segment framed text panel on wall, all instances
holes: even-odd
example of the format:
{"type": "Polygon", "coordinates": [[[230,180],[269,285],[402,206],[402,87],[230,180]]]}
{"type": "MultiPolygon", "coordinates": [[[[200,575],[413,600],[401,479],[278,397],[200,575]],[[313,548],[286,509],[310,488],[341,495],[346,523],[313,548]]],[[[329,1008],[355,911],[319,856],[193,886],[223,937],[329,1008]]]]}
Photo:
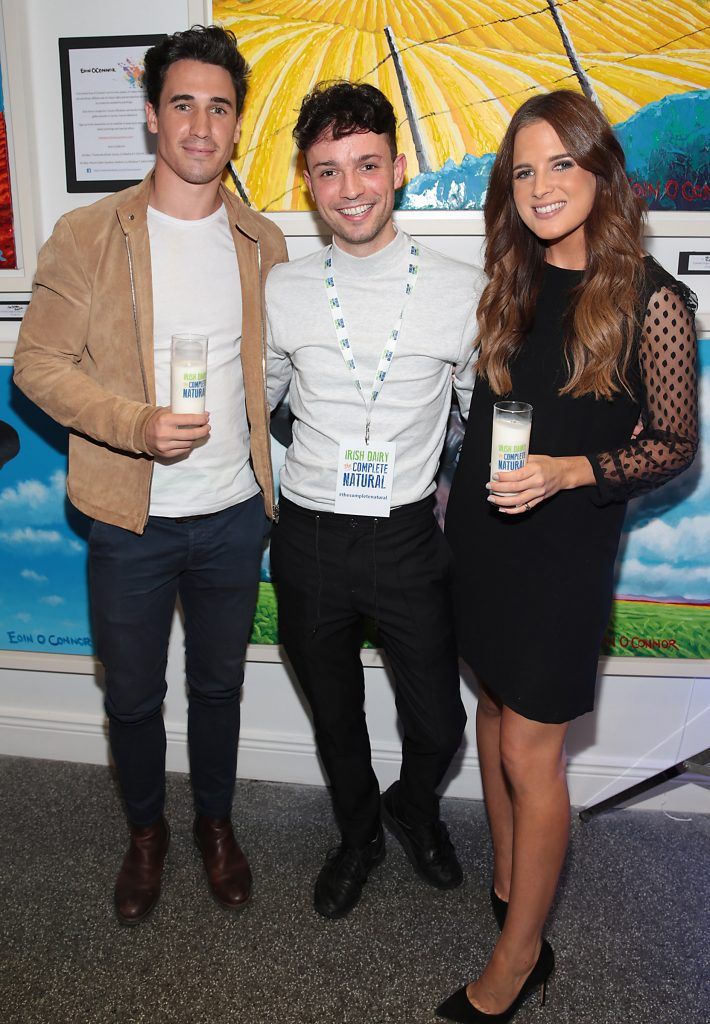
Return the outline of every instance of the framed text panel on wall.
{"type": "Polygon", "coordinates": [[[144,109],[145,97],[143,86],[144,60],[146,49],[163,39],[163,35],[127,36],[59,39],[59,47],[65,144],[66,186],[69,193],[101,193],[119,190],[141,181],[153,166],[155,159],[155,138],[147,132],[144,109]]]}

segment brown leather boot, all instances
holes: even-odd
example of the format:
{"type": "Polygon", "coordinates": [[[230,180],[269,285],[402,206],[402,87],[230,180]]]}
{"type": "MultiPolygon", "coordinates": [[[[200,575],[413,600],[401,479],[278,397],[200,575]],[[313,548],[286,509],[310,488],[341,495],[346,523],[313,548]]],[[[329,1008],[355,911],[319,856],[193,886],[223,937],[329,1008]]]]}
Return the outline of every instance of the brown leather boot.
{"type": "Polygon", "coordinates": [[[114,893],[115,908],[119,921],[126,925],[135,925],[142,921],[157,903],[160,893],[164,861],[170,840],[170,829],[164,817],[149,827],[130,826],[130,843],[117,878],[114,893]]]}
{"type": "Polygon", "coordinates": [[[251,895],[252,877],[247,859],[235,839],[229,818],[215,819],[197,815],[194,822],[193,835],[202,856],[210,887],[214,898],[222,905],[230,909],[239,909],[247,903],[251,895]]]}

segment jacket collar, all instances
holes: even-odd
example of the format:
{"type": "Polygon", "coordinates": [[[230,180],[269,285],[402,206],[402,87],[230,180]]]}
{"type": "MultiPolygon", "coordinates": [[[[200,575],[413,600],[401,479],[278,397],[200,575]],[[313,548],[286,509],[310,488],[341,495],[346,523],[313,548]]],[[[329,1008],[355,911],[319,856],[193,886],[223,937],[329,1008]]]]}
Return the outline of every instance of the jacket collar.
{"type": "MultiPolygon", "coordinates": [[[[151,189],[153,174],[152,169],[139,185],[126,190],[125,198],[119,201],[116,210],[121,227],[126,235],[139,228],[145,229],[147,222],[147,211],[151,189]]],[[[236,195],[220,184],[219,195],[228,212],[229,219],[239,231],[256,243],[259,238],[259,219],[236,195]]]]}

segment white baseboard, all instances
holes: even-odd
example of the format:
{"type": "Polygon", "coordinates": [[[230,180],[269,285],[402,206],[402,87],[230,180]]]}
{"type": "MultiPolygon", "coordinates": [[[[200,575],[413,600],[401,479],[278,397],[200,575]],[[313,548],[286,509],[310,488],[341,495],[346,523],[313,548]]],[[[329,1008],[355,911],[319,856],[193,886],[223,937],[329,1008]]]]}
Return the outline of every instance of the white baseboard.
{"type": "MultiPolygon", "coordinates": [[[[52,714],[51,718],[30,710],[0,709],[0,754],[101,765],[110,763],[105,719],[101,715],[85,716],[52,714]]],[[[240,740],[238,774],[240,778],[324,786],[325,779],[316,754],[312,735],[304,733],[283,733],[243,728],[240,740]]],[[[567,770],[572,805],[584,808],[631,786],[668,767],[667,762],[648,758],[641,764],[618,758],[612,762],[581,754],[571,761],[567,770]]],[[[633,804],[634,808],[662,810],[683,813],[710,813],[710,777],[684,775],[679,779],[654,789],[649,795],[633,804]]],[[[482,800],[480,777],[475,749],[469,746],[454,763],[445,790],[447,796],[482,800]]],[[[398,776],[400,757],[398,744],[372,741],[373,766],[383,789],[398,776]]],[[[168,771],[188,772],[185,726],[166,724],[168,771]]]]}

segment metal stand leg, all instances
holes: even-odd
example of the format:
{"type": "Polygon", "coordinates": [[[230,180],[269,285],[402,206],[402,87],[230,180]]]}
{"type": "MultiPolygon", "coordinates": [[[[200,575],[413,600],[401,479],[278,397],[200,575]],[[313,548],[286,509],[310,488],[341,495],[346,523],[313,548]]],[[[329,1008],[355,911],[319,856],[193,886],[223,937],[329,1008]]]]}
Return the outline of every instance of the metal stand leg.
{"type": "Polygon", "coordinates": [[[609,798],[582,810],[579,815],[581,821],[586,822],[594,816],[607,810],[627,800],[637,796],[663,783],[687,772],[706,775],[710,776],[710,747],[620,792],[609,798]]]}

